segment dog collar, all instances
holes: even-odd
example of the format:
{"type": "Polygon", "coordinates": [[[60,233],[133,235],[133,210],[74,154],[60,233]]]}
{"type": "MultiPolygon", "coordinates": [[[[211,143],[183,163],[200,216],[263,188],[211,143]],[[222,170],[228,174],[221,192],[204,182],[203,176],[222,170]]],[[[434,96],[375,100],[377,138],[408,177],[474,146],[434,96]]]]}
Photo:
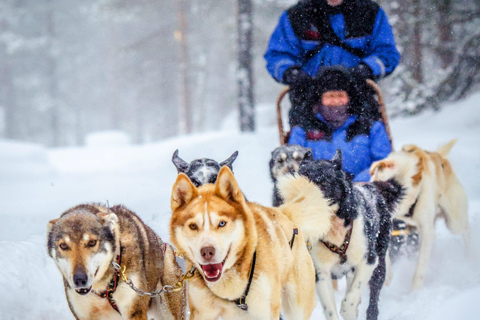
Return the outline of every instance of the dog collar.
{"type": "MultiPolygon", "coordinates": [[[[97,292],[93,290],[91,291],[94,293],[99,297],[107,299],[107,300],[114,310],[116,310],[121,316],[121,313],[116,303],[113,298],[113,293],[116,291],[118,283],[120,276],[120,271],[115,269],[115,271],[113,277],[110,282],[107,286],[106,290],[99,292],[97,292]]],[[[119,265],[121,265],[122,252],[123,252],[124,247],[120,247],[120,252],[117,256],[115,260],[115,262],[119,265]]]]}
{"type": "Polygon", "coordinates": [[[340,257],[340,264],[344,264],[345,263],[347,259],[346,252],[347,251],[351,236],[353,229],[353,219],[350,224],[350,228],[347,233],[345,237],[344,241],[340,247],[338,247],[330,242],[321,240],[321,241],[328,249],[334,253],[338,254],[340,257]]]}
{"type": "Polygon", "coordinates": [[[253,276],[255,268],[256,260],[256,251],[255,251],[253,256],[251,269],[250,271],[248,283],[245,291],[241,297],[233,301],[237,306],[239,308],[245,311],[248,311],[248,306],[246,303],[246,298],[249,292],[250,287],[253,279],[253,276]]]}

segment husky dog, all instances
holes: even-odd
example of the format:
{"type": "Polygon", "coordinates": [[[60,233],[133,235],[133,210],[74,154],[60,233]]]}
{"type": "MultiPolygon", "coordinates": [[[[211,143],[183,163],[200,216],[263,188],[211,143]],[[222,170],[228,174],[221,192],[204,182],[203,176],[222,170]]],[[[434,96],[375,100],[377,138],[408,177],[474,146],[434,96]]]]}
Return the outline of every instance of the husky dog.
{"type": "Polygon", "coordinates": [[[173,153],[172,161],[177,169],[178,173],[185,173],[196,187],[209,183],[215,183],[219,171],[222,166],[227,166],[233,171],[232,165],[238,155],[238,151],[236,151],[228,158],[224,161],[220,163],[214,160],[206,158],[196,159],[189,163],[185,161],[178,156],[178,149],[173,153]]]}
{"type": "Polygon", "coordinates": [[[414,145],[405,145],[400,152],[392,152],[387,158],[373,163],[371,167],[371,181],[383,181],[394,178],[400,181],[406,188],[406,197],[400,202],[396,218],[401,219],[418,230],[420,239],[418,260],[411,289],[421,288],[424,280],[433,247],[435,235],[435,222],[438,217],[443,217],[449,230],[455,234],[462,234],[468,253],[470,249],[470,230],[468,222],[468,203],[465,191],[453,170],[447,156],[457,140],[453,140],[438,148],[437,152],[426,151],[414,145]]]}
{"type": "Polygon", "coordinates": [[[330,203],[333,213],[326,210],[317,210],[317,214],[323,216],[326,222],[320,227],[307,220],[298,226],[312,246],[311,254],[316,270],[316,288],[327,319],[338,319],[331,278],[331,274],[338,276],[347,275],[347,293],[341,304],[340,314],[347,320],[357,319],[362,291],[368,283],[370,287],[370,301],[367,311],[367,320],[378,319],[378,299],[385,277],[385,261],[392,225],[391,218],[396,206],[402,195],[402,186],[395,181],[354,184],[341,169],[342,165],[341,151],[338,149],[332,160],[313,160],[312,152],[307,152],[301,164],[298,177],[286,176],[279,179],[279,190],[286,203],[294,201],[300,196],[291,190],[301,190],[307,188],[305,180],[312,183],[321,190],[323,195],[330,203]],[[307,232],[306,229],[318,228],[313,232],[307,232]]]}
{"type": "Polygon", "coordinates": [[[181,280],[182,272],[175,260],[173,248],[165,243],[131,211],[121,205],[108,208],[98,204],[82,204],[69,209],[58,218],[49,222],[47,233],[49,255],[53,258],[63,277],[66,296],[71,311],[76,319],[149,319],[186,319],[185,288],[178,292],[163,292],[160,297],[139,296],[123,279],[122,273],[130,280],[135,287],[148,292],[160,291],[164,285],[173,285],[181,280]]]}
{"type": "Polygon", "coordinates": [[[297,221],[309,220],[313,225],[321,225],[326,222],[318,218],[318,210],[329,210],[328,202],[322,196],[318,188],[311,188],[311,195],[277,208],[264,207],[246,200],[230,169],[225,166],[220,169],[216,184],[206,184],[197,188],[184,173],[179,174],[173,187],[171,201],[172,215],[170,225],[170,233],[173,244],[185,256],[188,266],[194,275],[188,284],[188,300],[191,320],[221,318],[225,320],[238,319],[264,320],[279,319],[280,310],[284,319],[309,319],[315,306],[315,272],[313,264],[304,241],[304,236],[296,227],[297,221]],[[286,216],[292,217],[293,221],[286,216]]]}
{"type": "Polygon", "coordinates": [[[298,145],[291,145],[287,144],[278,147],[272,151],[271,155],[271,159],[269,163],[271,178],[274,184],[273,195],[273,206],[276,207],[280,206],[283,202],[279,195],[277,185],[277,181],[279,177],[289,174],[297,173],[301,162],[304,156],[307,151],[311,150],[310,148],[306,148],[298,145]]]}

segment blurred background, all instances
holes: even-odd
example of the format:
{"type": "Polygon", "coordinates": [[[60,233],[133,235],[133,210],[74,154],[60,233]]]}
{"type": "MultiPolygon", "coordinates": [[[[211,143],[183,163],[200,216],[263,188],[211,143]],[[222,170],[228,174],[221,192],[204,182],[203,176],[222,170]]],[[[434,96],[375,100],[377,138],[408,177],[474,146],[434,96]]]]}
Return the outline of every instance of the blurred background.
{"type": "MultiPolygon", "coordinates": [[[[34,142],[50,147],[84,145],[87,134],[104,130],[120,130],[128,134],[135,143],[145,143],[184,133],[215,131],[226,116],[239,108],[238,81],[242,78],[238,60],[238,11],[240,0],[0,0],[0,139],[12,139],[34,142]]],[[[444,102],[459,100],[480,89],[480,0],[416,0],[388,1],[379,1],[387,13],[395,31],[397,44],[402,54],[401,64],[392,76],[380,82],[386,101],[387,111],[391,117],[416,115],[426,109],[440,109],[444,102]]],[[[263,57],[267,43],[282,11],[298,1],[288,0],[249,0],[252,8],[250,12],[252,41],[248,43],[250,47],[253,97],[253,106],[268,103],[273,105],[282,87],[267,74],[263,57]]]]}

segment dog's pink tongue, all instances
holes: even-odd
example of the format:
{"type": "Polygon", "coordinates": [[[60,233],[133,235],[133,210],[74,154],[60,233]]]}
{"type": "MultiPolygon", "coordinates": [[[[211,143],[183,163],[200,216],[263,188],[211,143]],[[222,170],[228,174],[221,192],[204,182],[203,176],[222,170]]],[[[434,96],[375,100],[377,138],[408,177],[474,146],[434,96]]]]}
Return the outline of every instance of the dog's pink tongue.
{"type": "Polygon", "coordinates": [[[202,265],[202,269],[204,272],[205,276],[211,280],[216,281],[220,277],[222,270],[223,265],[222,263],[218,263],[216,264],[212,264],[202,265]]]}

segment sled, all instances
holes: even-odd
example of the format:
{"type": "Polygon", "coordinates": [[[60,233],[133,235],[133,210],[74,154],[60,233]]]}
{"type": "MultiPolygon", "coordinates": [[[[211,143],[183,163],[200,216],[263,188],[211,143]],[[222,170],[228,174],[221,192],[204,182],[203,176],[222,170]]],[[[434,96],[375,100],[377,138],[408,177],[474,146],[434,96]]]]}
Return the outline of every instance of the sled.
{"type": "MultiPolygon", "coordinates": [[[[384,124],[390,141],[393,149],[393,141],[386,111],[384,103],[384,100],[379,87],[373,80],[367,79],[366,81],[369,87],[373,90],[374,94],[374,99],[377,103],[378,110],[381,117],[379,120],[384,124]]],[[[283,145],[287,143],[290,135],[290,129],[286,130],[285,129],[282,114],[282,101],[289,91],[289,87],[288,86],[282,90],[277,99],[277,120],[279,132],[280,144],[283,145]]]]}

